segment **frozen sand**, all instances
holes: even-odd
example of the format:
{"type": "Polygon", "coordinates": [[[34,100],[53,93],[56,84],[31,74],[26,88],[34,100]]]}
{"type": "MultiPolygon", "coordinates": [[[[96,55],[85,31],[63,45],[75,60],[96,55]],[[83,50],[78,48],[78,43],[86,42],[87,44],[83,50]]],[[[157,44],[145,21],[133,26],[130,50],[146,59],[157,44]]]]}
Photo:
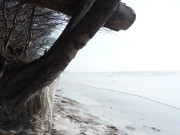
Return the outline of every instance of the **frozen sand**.
{"type": "Polygon", "coordinates": [[[56,99],[54,109],[53,122],[55,126],[54,127],[55,129],[59,131],[60,135],[126,135],[126,133],[115,128],[114,126],[106,124],[107,123],[102,122],[99,118],[92,115],[88,113],[83,111],[84,107],[82,106],[77,102],[70,99],[59,96],[57,97],[56,95],[56,99]]]}
{"type": "MultiPolygon", "coordinates": [[[[101,123],[102,127],[107,127],[105,128],[100,128],[96,126],[91,123],[91,126],[83,125],[88,127],[86,128],[87,132],[83,132],[90,135],[99,134],[106,135],[108,131],[107,125],[116,127],[120,131],[113,133],[118,135],[127,133],[129,135],[150,135],[154,134],[161,135],[179,135],[180,133],[179,125],[180,125],[180,106],[179,102],[180,90],[180,76],[179,72],[127,72],[123,73],[65,73],[61,76],[60,87],[61,91],[57,92],[58,95],[69,98],[80,104],[78,106],[72,105],[69,107],[79,112],[79,117],[84,120],[83,115],[89,119],[99,120],[95,122],[101,123]],[[93,129],[91,133],[88,129],[90,130],[93,126],[102,133],[94,132],[93,129]]],[[[70,135],[74,133],[79,135],[82,127],[71,121],[71,124],[65,123],[67,124],[61,123],[57,124],[62,131],[61,125],[68,125],[64,127],[64,132],[74,128],[75,131],[68,133],[70,135]],[[72,128],[68,129],[70,125],[72,128]]],[[[72,115],[76,113],[70,111],[72,115]]],[[[68,112],[70,110],[67,108],[68,112]]]]}

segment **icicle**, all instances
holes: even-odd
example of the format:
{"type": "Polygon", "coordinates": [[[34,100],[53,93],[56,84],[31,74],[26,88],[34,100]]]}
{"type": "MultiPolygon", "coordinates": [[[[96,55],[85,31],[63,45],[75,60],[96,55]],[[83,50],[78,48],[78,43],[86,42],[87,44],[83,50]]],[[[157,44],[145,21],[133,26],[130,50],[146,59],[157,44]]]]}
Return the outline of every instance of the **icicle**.
{"type": "Polygon", "coordinates": [[[58,88],[59,82],[59,77],[49,86],[49,90],[47,92],[48,103],[49,101],[48,105],[49,103],[49,120],[52,128],[52,122],[53,108],[54,101],[55,93],[58,88]]]}
{"type": "Polygon", "coordinates": [[[48,99],[49,111],[49,120],[51,128],[52,128],[52,111],[53,113],[52,109],[53,111],[52,104],[52,103],[49,97],[49,96],[48,94],[48,99]]]}
{"type": "Polygon", "coordinates": [[[38,94],[42,96],[41,98],[40,96],[40,100],[42,108],[41,112],[44,119],[50,122],[51,127],[52,126],[52,122],[53,108],[54,99],[55,93],[58,88],[59,82],[59,76],[52,84],[42,89],[38,94]]]}
{"type": "Polygon", "coordinates": [[[59,81],[59,76],[52,84],[44,88],[35,94],[28,100],[26,105],[27,108],[26,112],[27,110],[26,114],[27,113],[25,117],[27,118],[25,119],[36,117],[40,115],[38,114],[41,114],[43,119],[50,122],[50,126],[52,127],[52,123],[53,107],[54,99],[55,95],[55,91],[58,89],[59,81]]]}

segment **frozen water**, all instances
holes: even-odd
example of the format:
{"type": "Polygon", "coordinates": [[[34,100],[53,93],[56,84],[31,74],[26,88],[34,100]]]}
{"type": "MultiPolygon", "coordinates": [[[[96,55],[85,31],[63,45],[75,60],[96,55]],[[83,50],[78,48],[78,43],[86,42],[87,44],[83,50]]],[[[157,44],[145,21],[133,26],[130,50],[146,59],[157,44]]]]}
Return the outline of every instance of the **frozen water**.
{"type": "Polygon", "coordinates": [[[69,98],[79,102],[83,106],[82,111],[87,113],[92,114],[98,117],[106,123],[112,124],[118,128],[118,129],[123,130],[130,135],[150,135],[154,134],[163,135],[179,135],[180,133],[179,124],[180,126],[180,98],[180,72],[130,72],[108,73],[68,73],[66,72],[61,75],[60,89],[62,90],[61,95],[69,98]]]}

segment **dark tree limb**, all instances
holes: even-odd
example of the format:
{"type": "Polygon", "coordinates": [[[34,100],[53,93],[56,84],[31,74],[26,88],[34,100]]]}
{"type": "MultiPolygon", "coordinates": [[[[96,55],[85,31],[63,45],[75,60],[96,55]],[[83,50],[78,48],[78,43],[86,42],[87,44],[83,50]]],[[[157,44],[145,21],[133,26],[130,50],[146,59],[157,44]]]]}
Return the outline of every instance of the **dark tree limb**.
{"type": "Polygon", "coordinates": [[[134,22],[136,17],[135,14],[135,12],[131,9],[133,8],[131,8],[125,4],[121,2],[120,1],[120,5],[119,3],[118,6],[114,13],[113,14],[106,22],[104,26],[105,27],[106,27],[113,30],[118,31],[121,29],[124,30],[128,29],[134,22]]]}
{"type": "Polygon", "coordinates": [[[81,8],[77,9],[76,10],[72,16],[72,17],[69,22],[65,30],[63,31],[62,36],[66,36],[66,34],[70,32],[79,22],[83,17],[89,10],[92,6],[94,4],[95,0],[86,0],[86,1],[82,6],[81,8]]]}
{"type": "MultiPolygon", "coordinates": [[[[121,30],[125,30],[129,28],[133,23],[135,20],[136,16],[134,10],[125,4],[121,2],[119,2],[118,7],[115,11],[107,21],[104,26],[109,29],[117,31],[121,30]]],[[[77,8],[78,9],[82,8],[82,4],[83,6],[85,2],[89,0],[20,0],[18,1],[22,1],[26,3],[35,4],[43,7],[50,8],[54,10],[59,11],[72,17],[75,12],[77,8]]],[[[19,0],[14,0],[17,1],[19,0]]]]}
{"type": "Polygon", "coordinates": [[[71,30],[64,30],[66,36],[61,35],[53,45],[49,51],[41,58],[26,65],[25,66],[9,76],[3,76],[3,78],[0,82],[0,95],[3,95],[2,99],[8,99],[7,103],[9,103],[10,108],[14,108],[16,112],[22,108],[29,97],[35,93],[39,90],[48,85],[66,68],[70,61],[74,58],[76,54],[80,49],[86,45],[86,44],[104,24],[107,20],[114,12],[120,0],[97,0],[93,3],[89,3],[89,8],[84,8],[88,10],[82,10],[74,19],[72,16],[72,24],[66,28],[71,30]]]}
{"type": "Polygon", "coordinates": [[[0,80],[3,75],[5,70],[5,69],[7,65],[7,63],[8,62],[4,61],[1,63],[0,72],[0,80]]]}

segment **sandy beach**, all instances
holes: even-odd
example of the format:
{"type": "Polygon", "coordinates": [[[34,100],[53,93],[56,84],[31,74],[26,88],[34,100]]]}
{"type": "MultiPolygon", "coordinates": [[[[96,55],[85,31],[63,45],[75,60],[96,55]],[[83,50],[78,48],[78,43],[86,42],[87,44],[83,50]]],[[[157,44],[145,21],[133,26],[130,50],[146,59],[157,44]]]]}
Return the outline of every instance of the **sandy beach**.
{"type": "Polygon", "coordinates": [[[126,133],[117,129],[117,128],[110,124],[106,124],[97,117],[87,113],[83,112],[82,109],[85,109],[79,103],[70,99],[56,95],[55,103],[54,107],[53,122],[54,128],[62,135],[127,135],[126,133]]]}

